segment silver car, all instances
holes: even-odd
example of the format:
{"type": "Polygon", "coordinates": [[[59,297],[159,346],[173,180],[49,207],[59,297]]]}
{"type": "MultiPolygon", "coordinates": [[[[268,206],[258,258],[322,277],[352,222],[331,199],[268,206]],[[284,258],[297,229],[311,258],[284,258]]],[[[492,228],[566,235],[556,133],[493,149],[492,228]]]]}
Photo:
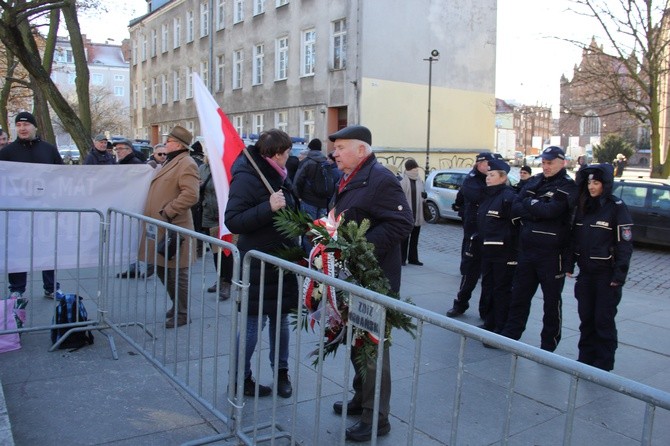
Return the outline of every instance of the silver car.
{"type": "Polygon", "coordinates": [[[459,216],[452,208],[453,203],[455,202],[456,196],[465,178],[471,170],[471,168],[453,168],[455,169],[436,170],[432,171],[427,178],[425,187],[427,195],[425,209],[426,207],[425,220],[429,223],[437,223],[440,218],[444,218],[460,220],[459,216]]]}

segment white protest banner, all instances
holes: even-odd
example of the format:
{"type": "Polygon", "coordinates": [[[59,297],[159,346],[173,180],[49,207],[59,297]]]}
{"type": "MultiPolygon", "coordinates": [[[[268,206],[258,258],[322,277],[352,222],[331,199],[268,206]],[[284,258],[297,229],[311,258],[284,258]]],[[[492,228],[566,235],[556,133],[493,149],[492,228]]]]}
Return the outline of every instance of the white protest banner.
{"type": "MultiPolygon", "coordinates": [[[[113,207],[142,214],[154,170],[149,165],[101,166],[53,165],[10,162],[1,161],[0,166],[0,208],[45,209],[98,209],[105,219],[108,208],[113,207]]],[[[2,212],[0,216],[0,271],[13,272],[27,271],[32,267],[36,270],[53,269],[56,265],[60,269],[97,266],[99,262],[100,217],[93,213],[79,213],[29,212],[2,212]]],[[[139,229],[135,228],[135,234],[124,248],[126,256],[130,251],[133,261],[136,255],[139,229]]],[[[121,262],[122,256],[118,254],[117,259],[121,262]]]]}

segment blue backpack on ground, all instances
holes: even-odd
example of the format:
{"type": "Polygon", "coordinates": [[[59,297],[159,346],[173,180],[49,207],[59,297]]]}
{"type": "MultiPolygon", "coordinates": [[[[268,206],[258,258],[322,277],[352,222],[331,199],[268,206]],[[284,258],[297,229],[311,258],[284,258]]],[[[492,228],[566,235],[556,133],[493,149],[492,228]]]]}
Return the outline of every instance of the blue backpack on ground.
{"type": "MultiPolygon", "coordinates": [[[[52,321],[52,325],[57,325],[70,323],[88,321],[87,312],[82,301],[83,297],[73,294],[64,294],[58,291],[54,294],[57,301],[55,313],[52,321]]],[[[59,349],[77,349],[94,343],[94,337],[90,330],[75,332],[71,334],[59,345],[59,349]]],[[[52,344],[55,344],[72,327],[62,328],[58,327],[51,330],[51,336],[52,344]]]]}

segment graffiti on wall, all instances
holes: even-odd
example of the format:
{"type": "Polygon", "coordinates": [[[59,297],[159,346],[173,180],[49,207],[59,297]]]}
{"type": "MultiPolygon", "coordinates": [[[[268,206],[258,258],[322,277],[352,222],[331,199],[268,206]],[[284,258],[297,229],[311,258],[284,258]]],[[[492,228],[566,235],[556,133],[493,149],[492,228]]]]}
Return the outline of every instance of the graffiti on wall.
{"type": "MultiPolygon", "coordinates": [[[[474,164],[476,154],[462,154],[437,154],[430,157],[430,171],[441,169],[460,168],[471,168],[474,164]]],[[[415,159],[419,165],[420,169],[424,170],[425,164],[425,157],[419,159],[415,156],[399,154],[393,154],[385,155],[382,153],[374,153],[379,163],[385,166],[394,173],[397,174],[404,172],[404,164],[409,159],[415,159]]]]}

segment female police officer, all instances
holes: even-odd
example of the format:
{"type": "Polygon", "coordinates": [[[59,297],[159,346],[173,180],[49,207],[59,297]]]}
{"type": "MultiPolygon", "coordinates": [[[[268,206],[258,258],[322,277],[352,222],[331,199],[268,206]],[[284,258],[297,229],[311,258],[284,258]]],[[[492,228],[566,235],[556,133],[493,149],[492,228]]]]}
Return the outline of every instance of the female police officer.
{"type": "Polygon", "coordinates": [[[577,177],[579,195],[573,232],[573,242],[572,257],[568,267],[568,276],[572,276],[575,261],[579,267],[579,272],[575,286],[575,296],[578,301],[578,312],[581,319],[578,361],[608,371],[613,369],[615,352],[617,345],[617,332],[615,322],[615,317],[628,270],[632,251],[632,220],[625,203],[611,194],[613,183],[613,167],[608,164],[593,164],[579,170],[577,177]]]}

